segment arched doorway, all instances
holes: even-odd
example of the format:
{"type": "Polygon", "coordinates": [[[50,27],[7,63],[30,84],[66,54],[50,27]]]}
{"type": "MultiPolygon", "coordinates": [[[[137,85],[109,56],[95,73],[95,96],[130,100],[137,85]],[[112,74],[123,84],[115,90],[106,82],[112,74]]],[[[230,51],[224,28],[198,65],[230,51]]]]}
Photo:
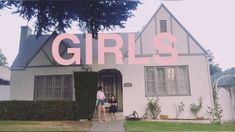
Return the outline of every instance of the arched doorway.
{"type": "Polygon", "coordinates": [[[116,69],[103,69],[98,72],[99,74],[99,85],[103,86],[107,101],[109,101],[110,100],[112,95],[115,95],[117,99],[118,103],[118,111],[122,111],[123,109],[123,98],[122,81],[122,76],[120,71],[116,69]]]}

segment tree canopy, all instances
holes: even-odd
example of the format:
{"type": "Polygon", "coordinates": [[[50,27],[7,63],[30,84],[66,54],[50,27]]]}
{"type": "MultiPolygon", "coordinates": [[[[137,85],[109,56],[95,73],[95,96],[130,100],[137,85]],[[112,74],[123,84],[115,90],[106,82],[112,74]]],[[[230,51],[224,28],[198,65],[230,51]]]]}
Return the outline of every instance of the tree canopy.
{"type": "Polygon", "coordinates": [[[36,17],[35,26],[35,33],[38,35],[49,32],[56,31],[61,32],[65,32],[65,28],[70,28],[73,22],[77,22],[77,25],[82,32],[87,33],[91,33],[94,38],[97,38],[98,32],[105,30],[112,30],[116,28],[124,28],[126,23],[127,19],[133,16],[133,9],[134,11],[141,2],[137,0],[50,0],[44,1],[46,0],[42,0],[28,1],[24,0],[22,1],[0,1],[0,9],[6,7],[14,7],[11,9],[14,9],[13,13],[17,13],[20,16],[29,21],[36,17]]]}
{"type": "Polygon", "coordinates": [[[209,50],[207,50],[208,56],[208,60],[210,64],[209,65],[210,70],[210,74],[213,75],[217,73],[222,72],[222,70],[219,66],[219,64],[216,64],[214,61],[214,57],[213,53],[209,50]]]}
{"type": "Polygon", "coordinates": [[[8,67],[7,59],[6,58],[4,54],[3,55],[1,48],[0,51],[0,66],[7,67],[8,67]]]}

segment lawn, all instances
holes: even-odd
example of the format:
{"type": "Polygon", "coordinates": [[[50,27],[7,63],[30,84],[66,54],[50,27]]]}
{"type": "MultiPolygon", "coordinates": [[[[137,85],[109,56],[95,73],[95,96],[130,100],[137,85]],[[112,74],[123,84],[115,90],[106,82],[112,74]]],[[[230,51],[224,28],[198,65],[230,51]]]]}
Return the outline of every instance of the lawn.
{"type": "Polygon", "coordinates": [[[226,124],[221,124],[223,125],[217,124],[202,124],[196,123],[198,124],[192,123],[183,123],[167,122],[163,122],[145,121],[126,121],[124,124],[124,126],[127,132],[135,131],[142,132],[146,132],[146,131],[150,132],[171,131],[214,131],[235,131],[235,124],[230,123],[226,124]]]}
{"type": "Polygon", "coordinates": [[[0,131],[87,131],[89,130],[91,126],[91,122],[85,121],[80,122],[78,121],[0,121],[0,131]]]}

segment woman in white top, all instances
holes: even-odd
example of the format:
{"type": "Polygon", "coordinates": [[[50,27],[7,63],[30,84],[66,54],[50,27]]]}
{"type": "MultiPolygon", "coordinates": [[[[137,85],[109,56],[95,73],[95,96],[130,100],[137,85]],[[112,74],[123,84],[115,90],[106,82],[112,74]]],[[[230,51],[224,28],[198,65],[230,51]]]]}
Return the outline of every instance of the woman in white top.
{"type": "Polygon", "coordinates": [[[106,110],[104,105],[105,101],[105,95],[103,91],[103,87],[101,86],[98,87],[97,96],[97,100],[98,110],[98,114],[99,122],[103,122],[101,121],[101,117],[100,116],[102,111],[103,111],[105,119],[105,121],[107,121],[106,112],[106,110]]]}

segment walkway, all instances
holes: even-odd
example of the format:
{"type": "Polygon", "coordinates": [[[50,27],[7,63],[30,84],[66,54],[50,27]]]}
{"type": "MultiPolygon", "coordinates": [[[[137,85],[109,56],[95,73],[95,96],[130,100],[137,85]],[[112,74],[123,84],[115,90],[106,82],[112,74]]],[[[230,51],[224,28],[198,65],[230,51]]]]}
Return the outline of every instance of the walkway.
{"type": "Polygon", "coordinates": [[[92,121],[92,128],[89,130],[92,132],[125,132],[125,130],[123,126],[124,122],[124,120],[111,120],[111,121],[100,123],[97,121],[92,121]]]}

